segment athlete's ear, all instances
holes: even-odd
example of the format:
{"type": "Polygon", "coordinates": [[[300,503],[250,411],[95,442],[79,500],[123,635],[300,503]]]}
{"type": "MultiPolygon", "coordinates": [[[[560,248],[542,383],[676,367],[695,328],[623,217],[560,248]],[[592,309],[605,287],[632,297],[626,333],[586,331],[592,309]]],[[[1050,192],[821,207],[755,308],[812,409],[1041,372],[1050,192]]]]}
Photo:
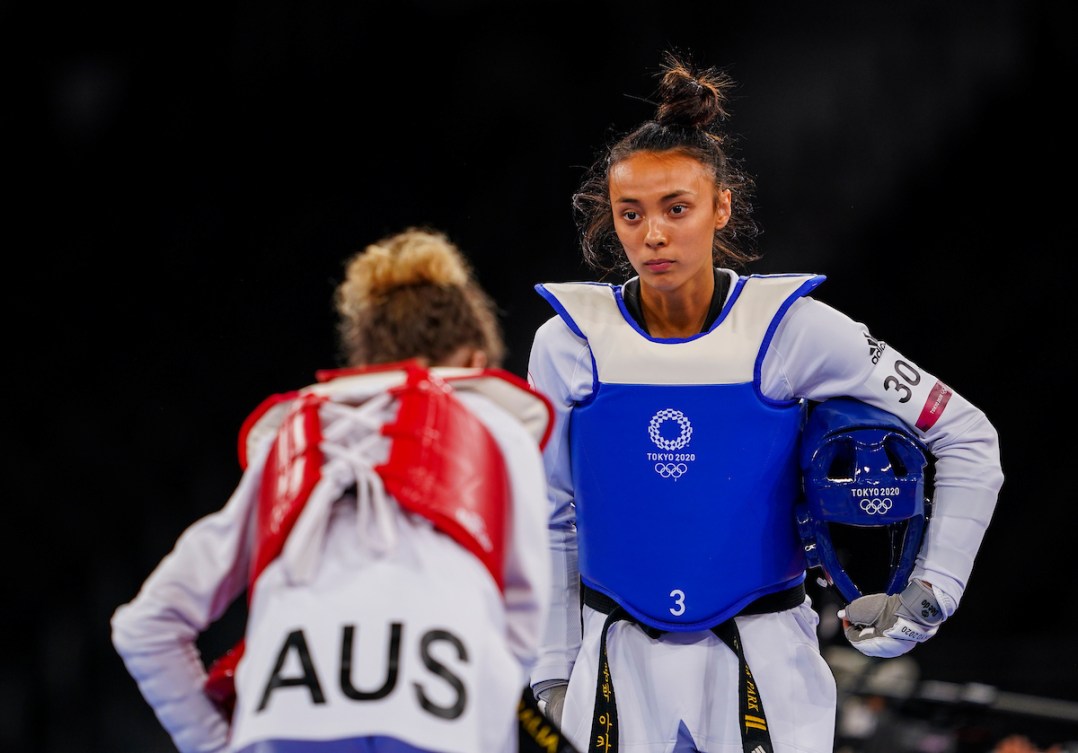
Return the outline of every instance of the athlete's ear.
{"type": "Polygon", "coordinates": [[[487,354],[481,349],[468,346],[461,346],[448,356],[442,359],[435,365],[442,366],[472,368],[485,368],[489,361],[487,354]]]}
{"type": "Polygon", "coordinates": [[[715,229],[720,230],[726,226],[731,216],[732,197],[730,189],[724,189],[719,191],[716,200],[716,213],[715,229]]]}
{"type": "Polygon", "coordinates": [[[473,368],[485,368],[488,364],[488,357],[485,351],[476,348],[472,353],[469,362],[469,366],[473,368]]]}

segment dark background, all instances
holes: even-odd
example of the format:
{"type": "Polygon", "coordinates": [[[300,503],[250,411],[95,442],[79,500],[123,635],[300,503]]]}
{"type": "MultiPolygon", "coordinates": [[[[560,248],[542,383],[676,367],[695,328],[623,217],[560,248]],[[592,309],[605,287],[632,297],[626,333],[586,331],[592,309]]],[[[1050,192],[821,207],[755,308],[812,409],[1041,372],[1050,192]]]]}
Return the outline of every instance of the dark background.
{"type": "MultiPolygon", "coordinates": [[[[267,395],[309,384],[316,369],[338,365],[331,298],[346,256],[383,235],[417,223],[438,226],[462,246],[503,311],[511,371],[524,376],[532,331],[552,313],[531,287],[537,282],[591,277],[579,261],[569,201],[584,168],[606,137],[648,117],[661,50],[677,47],[726,70],[740,83],[729,124],[744,164],[757,179],[762,258],[751,271],[812,271],[829,276],[819,294],[984,409],[999,430],[1006,483],[959,613],[914,654],[921,679],[1078,703],[1078,588],[1075,584],[1071,306],[1075,169],[1074,126],[1076,10],[1071,2],[742,3],[401,0],[389,4],[255,3],[34,6],[32,11],[0,5],[6,228],[6,330],[14,349],[9,355],[4,570],[8,575],[0,701],[0,748],[6,751],[168,751],[171,745],[110,646],[108,619],[130,597],[188,524],[222,505],[239,477],[235,437],[244,418],[267,395]]],[[[983,714],[965,704],[942,704],[926,712],[982,744],[1001,731],[1023,731],[1048,743],[1078,736],[1036,714],[983,714]]],[[[243,615],[231,614],[203,639],[209,659],[233,643],[243,615]]]]}

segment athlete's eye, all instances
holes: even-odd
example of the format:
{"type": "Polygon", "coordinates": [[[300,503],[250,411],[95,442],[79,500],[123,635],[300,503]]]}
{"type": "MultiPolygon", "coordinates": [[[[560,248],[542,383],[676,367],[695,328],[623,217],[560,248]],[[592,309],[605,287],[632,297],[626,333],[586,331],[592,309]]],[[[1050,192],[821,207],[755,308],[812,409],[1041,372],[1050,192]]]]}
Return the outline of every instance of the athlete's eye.
{"type": "Polygon", "coordinates": [[[671,206],[670,211],[673,214],[678,215],[682,214],[688,210],[688,206],[684,204],[676,204],[671,206]]]}
{"type": "Polygon", "coordinates": [[[639,214],[633,210],[627,210],[622,213],[621,217],[627,221],[635,221],[639,218],[639,214]]]}

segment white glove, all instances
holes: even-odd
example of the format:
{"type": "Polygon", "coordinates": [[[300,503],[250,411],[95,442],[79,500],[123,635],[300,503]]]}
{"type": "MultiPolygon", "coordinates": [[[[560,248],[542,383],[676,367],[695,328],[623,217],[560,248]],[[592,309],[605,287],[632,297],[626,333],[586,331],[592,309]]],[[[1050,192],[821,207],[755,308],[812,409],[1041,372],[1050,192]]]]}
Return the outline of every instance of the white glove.
{"type": "Polygon", "coordinates": [[[947,615],[939,603],[946,600],[943,594],[924,582],[913,579],[901,593],[889,596],[885,594],[871,594],[854,600],[837,614],[843,621],[846,636],[854,648],[867,656],[891,658],[907,653],[917,644],[926,641],[935,634],[947,615]]]}
{"type": "Polygon", "coordinates": [[[557,680],[538,684],[535,689],[539,710],[553,722],[555,726],[560,727],[568,681],[557,680]]]}

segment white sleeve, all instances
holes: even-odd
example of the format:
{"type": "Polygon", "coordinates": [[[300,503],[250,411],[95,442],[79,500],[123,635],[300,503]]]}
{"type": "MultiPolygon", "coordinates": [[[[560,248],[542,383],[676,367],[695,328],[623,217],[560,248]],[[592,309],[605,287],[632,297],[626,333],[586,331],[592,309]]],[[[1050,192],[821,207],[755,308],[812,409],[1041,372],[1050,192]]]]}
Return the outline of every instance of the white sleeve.
{"type": "Polygon", "coordinates": [[[509,647],[521,664],[526,677],[536,664],[542,631],[549,614],[551,566],[546,524],[547,505],[546,484],[540,451],[535,439],[517,419],[484,397],[461,392],[459,396],[487,426],[498,445],[506,463],[511,489],[511,532],[506,554],[504,577],[504,595],[509,647]]]}
{"type": "Polygon", "coordinates": [[[111,619],[111,641],[141,692],[180,752],[226,751],[230,726],[203,692],[206,669],[195,641],[246,590],[249,558],[248,544],[258,474],[248,471],[224,508],[195,522],[180,536],[171,552],[155,568],[132,601],[117,608],[111,619]]]}
{"type": "Polygon", "coordinates": [[[762,365],[761,377],[763,394],[775,398],[797,397],[817,401],[839,396],[851,397],[891,412],[913,428],[926,443],[935,459],[934,495],[931,518],[913,575],[937,585],[954,603],[942,605],[950,616],[966,588],[976,555],[993,514],[1003,480],[997,432],[985,414],[958,393],[886,343],[873,337],[865,326],[824,303],[809,297],[797,300],[781,322],[762,365]]]}
{"type": "Polygon", "coordinates": [[[550,616],[544,631],[538,664],[532,674],[532,685],[549,680],[568,680],[581,642],[580,586],[578,565],[574,497],[569,453],[568,418],[575,403],[591,393],[593,386],[591,355],[587,343],[572,332],[560,317],[554,316],[536,331],[529,359],[528,380],[532,387],[546,396],[553,403],[554,413],[553,429],[543,453],[549,499],[548,514],[552,563],[552,592],[550,616]]]}

